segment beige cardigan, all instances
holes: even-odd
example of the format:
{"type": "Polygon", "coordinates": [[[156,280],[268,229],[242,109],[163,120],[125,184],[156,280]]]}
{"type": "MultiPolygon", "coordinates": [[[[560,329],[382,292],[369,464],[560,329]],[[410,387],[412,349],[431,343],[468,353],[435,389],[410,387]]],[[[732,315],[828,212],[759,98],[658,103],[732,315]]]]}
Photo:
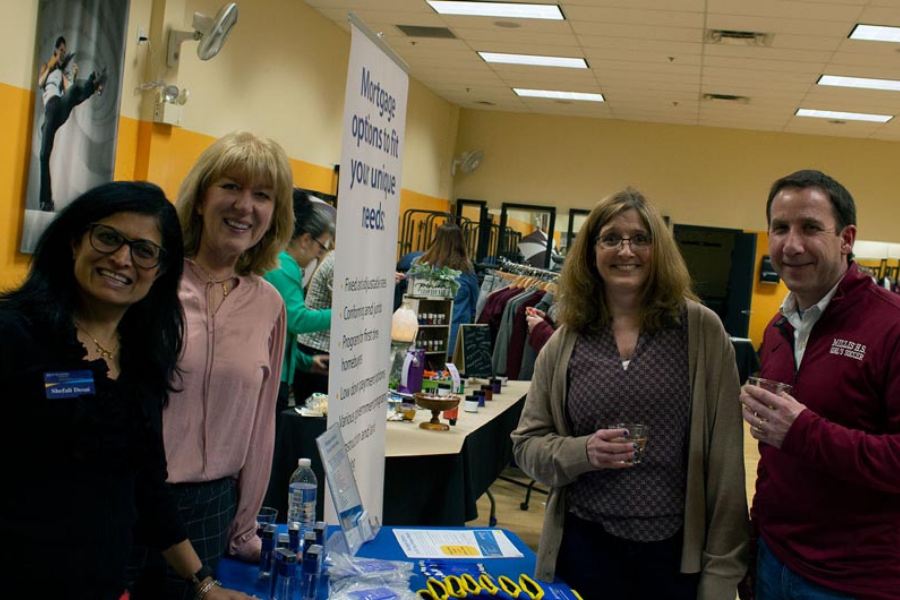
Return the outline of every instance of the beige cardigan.
{"type": "MultiPolygon", "coordinates": [[[[743,457],[743,428],[739,400],[740,386],[733,348],[717,314],[695,302],[688,300],[688,326],[691,403],[684,532],[681,572],[701,574],[697,600],[733,600],[738,583],[746,573],[748,555],[748,518],[743,457]]],[[[561,540],[565,510],[565,486],[594,468],[588,461],[586,447],[588,436],[572,437],[567,424],[565,404],[567,366],[578,335],[562,327],[551,338],[538,356],[532,381],[518,427],[511,435],[518,467],[542,484],[551,487],[539,548],[535,576],[543,581],[552,581],[561,540]]]]}

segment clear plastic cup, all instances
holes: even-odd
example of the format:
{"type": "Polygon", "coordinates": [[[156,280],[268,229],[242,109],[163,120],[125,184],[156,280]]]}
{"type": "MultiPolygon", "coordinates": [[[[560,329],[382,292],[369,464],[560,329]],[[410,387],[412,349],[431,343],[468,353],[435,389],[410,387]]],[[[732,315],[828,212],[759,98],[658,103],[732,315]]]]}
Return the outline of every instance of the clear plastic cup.
{"type": "Polygon", "coordinates": [[[636,456],[624,462],[636,464],[641,464],[644,451],[648,438],[648,427],[641,423],[620,422],[612,424],[607,426],[608,429],[626,429],[628,434],[612,441],[618,441],[623,440],[627,442],[631,442],[637,445],[636,456]]]}
{"type": "Polygon", "coordinates": [[[789,384],[767,379],[756,377],[749,377],[747,383],[759,387],[777,395],[790,394],[792,390],[792,386],[789,384]]]}

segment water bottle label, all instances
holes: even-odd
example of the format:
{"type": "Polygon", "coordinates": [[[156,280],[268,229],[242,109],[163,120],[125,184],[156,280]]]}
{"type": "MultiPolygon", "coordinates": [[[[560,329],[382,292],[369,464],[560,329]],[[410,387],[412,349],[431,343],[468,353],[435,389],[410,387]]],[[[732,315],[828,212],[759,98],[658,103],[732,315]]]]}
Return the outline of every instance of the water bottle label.
{"type": "Polygon", "coordinates": [[[300,504],[311,503],[315,504],[316,500],[316,493],[317,491],[315,487],[309,488],[301,488],[298,486],[292,486],[291,488],[292,502],[300,504]]]}

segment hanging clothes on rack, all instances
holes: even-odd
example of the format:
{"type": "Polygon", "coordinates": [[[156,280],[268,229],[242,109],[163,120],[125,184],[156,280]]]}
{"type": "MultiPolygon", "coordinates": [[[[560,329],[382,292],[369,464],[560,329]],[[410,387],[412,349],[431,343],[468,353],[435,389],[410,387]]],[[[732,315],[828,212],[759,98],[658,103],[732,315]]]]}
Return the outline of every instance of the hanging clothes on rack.
{"type": "Polygon", "coordinates": [[[493,348],[499,329],[503,311],[508,300],[522,292],[511,284],[488,295],[485,304],[481,313],[475,321],[480,324],[486,324],[490,326],[490,336],[493,348]]]}
{"type": "Polygon", "coordinates": [[[477,323],[486,303],[489,295],[494,292],[508,287],[512,282],[514,277],[507,273],[488,270],[485,274],[480,287],[479,294],[476,304],[475,319],[477,323]]]}
{"type": "Polygon", "coordinates": [[[495,375],[505,375],[513,379],[517,379],[518,369],[521,359],[521,352],[524,341],[524,335],[517,336],[518,344],[510,354],[511,342],[517,323],[525,324],[525,308],[534,306],[538,303],[545,292],[535,287],[528,287],[520,294],[510,299],[504,308],[501,326],[498,333],[492,357],[492,364],[495,375]],[[514,367],[515,375],[510,373],[510,359],[517,356],[519,362],[514,367]]]}
{"type": "Polygon", "coordinates": [[[501,259],[500,266],[501,270],[494,273],[504,278],[515,277],[508,287],[489,295],[478,322],[490,325],[492,345],[492,369],[495,375],[505,375],[514,379],[523,379],[522,367],[525,363],[528,376],[533,368],[534,357],[530,354],[526,362],[525,351],[528,344],[528,334],[526,317],[527,309],[541,305],[543,310],[551,308],[553,295],[547,290],[556,286],[552,282],[558,274],[553,272],[524,265],[501,259]],[[541,304],[549,293],[550,297],[545,303],[541,304]]]}

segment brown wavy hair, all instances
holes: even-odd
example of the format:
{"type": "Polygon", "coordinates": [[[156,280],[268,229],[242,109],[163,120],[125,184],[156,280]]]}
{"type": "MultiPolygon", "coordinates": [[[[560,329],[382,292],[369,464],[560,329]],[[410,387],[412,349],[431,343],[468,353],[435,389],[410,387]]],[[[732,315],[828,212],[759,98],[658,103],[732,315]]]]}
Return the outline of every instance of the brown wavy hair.
{"type": "Polygon", "coordinates": [[[274,211],[269,228],[259,242],[240,256],[236,265],[236,272],[241,275],[254,274],[261,275],[278,266],[278,255],[287,245],[294,231],[294,218],[292,202],[293,177],[289,159],[282,147],[271,139],[260,137],[248,132],[233,132],[218,139],[201,154],[183,181],[178,194],[177,209],[184,239],[186,256],[193,257],[198,252],[203,231],[203,221],[196,209],[209,187],[222,176],[229,175],[250,182],[258,182],[273,188],[274,211]]]}
{"type": "Polygon", "coordinates": [[[474,268],[468,256],[465,239],[459,226],[450,222],[444,222],[436,231],[434,239],[431,245],[424,255],[419,258],[418,262],[437,267],[447,267],[467,273],[472,273],[474,268]]]}
{"type": "Polygon", "coordinates": [[[686,299],[697,299],[692,290],[690,275],[674,239],[658,210],[640,191],[630,187],[602,199],[592,209],[569,251],[558,283],[560,322],[578,333],[596,333],[610,324],[611,316],[606,301],[603,282],[596,265],[595,244],[601,228],[618,215],[628,210],[635,210],[650,234],[651,244],[650,272],[641,296],[640,325],[642,331],[653,331],[678,322],[686,299]]]}

